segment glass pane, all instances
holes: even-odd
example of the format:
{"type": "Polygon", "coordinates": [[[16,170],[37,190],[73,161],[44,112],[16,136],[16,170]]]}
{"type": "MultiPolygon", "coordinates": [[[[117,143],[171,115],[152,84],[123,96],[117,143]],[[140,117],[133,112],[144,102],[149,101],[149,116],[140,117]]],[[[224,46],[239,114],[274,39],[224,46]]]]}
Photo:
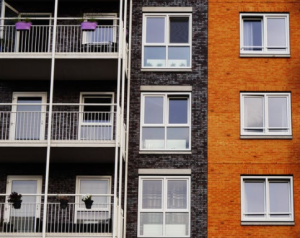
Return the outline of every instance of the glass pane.
{"type": "Polygon", "coordinates": [[[141,213],[140,216],[140,235],[149,236],[147,237],[161,236],[163,233],[163,214],[161,213],[141,213]]]}
{"type": "Polygon", "coordinates": [[[166,231],[166,236],[176,237],[181,236],[187,236],[189,232],[189,214],[187,213],[166,213],[166,228],[165,233],[166,231]]]}
{"type": "Polygon", "coordinates": [[[286,182],[282,181],[283,182],[271,182],[269,183],[270,197],[270,212],[289,212],[290,210],[290,184],[287,180],[286,182]]]}
{"type": "Polygon", "coordinates": [[[251,51],[261,51],[262,49],[262,21],[260,20],[244,20],[243,22],[244,42],[244,46],[246,46],[246,48],[244,48],[244,50],[251,51]],[[248,46],[255,46],[255,48],[251,47],[247,47],[248,46]]]}
{"type": "Polygon", "coordinates": [[[23,104],[41,104],[42,102],[42,98],[40,97],[19,97],[17,101],[19,105],[17,106],[16,121],[15,139],[18,140],[39,140],[40,138],[41,126],[42,106],[40,105],[20,105],[23,104]]]}
{"type": "Polygon", "coordinates": [[[265,182],[263,181],[245,181],[244,185],[245,189],[245,212],[247,213],[251,213],[255,212],[262,213],[265,211],[265,182]]]}
{"type": "Polygon", "coordinates": [[[144,66],[147,67],[165,67],[166,65],[166,47],[144,47],[144,66]]]}
{"type": "Polygon", "coordinates": [[[144,123],[147,124],[162,124],[163,122],[163,106],[164,98],[162,97],[145,97],[144,116],[144,123]]]}
{"type": "Polygon", "coordinates": [[[144,180],[143,183],[143,189],[142,204],[142,208],[147,209],[161,209],[162,207],[162,181],[157,181],[153,180],[153,181],[148,180],[144,180]]]}
{"type": "MultiPolygon", "coordinates": [[[[272,46],[277,47],[286,47],[286,33],[285,18],[268,18],[267,21],[267,41],[268,47],[272,46]]],[[[271,50],[279,50],[281,49],[273,49],[268,49],[271,50]]],[[[286,49],[282,49],[281,50],[285,50],[286,49]]]]}
{"type": "Polygon", "coordinates": [[[164,149],[165,147],[164,142],[165,144],[165,129],[163,128],[143,128],[142,131],[143,132],[142,139],[142,148],[145,149],[164,149]]]}
{"type": "Polygon", "coordinates": [[[189,128],[168,128],[167,131],[167,149],[188,149],[189,147],[189,128]]]}
{"type": "Polygon", "coordinates": [[[169,100],[169,123],[172,124],[187,124],[188,122],[188,98],[174,98],[170,97],[169,100]]]}
{"type": "MultiPolygon", "coordinates": [[[[111,116],[111,106],[106,106],[97,105],[93,106],[84,106],[83,111],[84,111],[83,116],[83,122],[86,123],[106,123],[110,122],[111,116]]],[[[84,103],[89,104],[111,104],[112,102],[112,98],[110,97],[93,97],[89,96],[91,97],[85,97],[84,99],[84,103]]]]}
{"type": "Polygon", "coordinates": [[[148,17],[146,21],[146,43],[164,43],[165,41],[165,18],[163,17],[148,17]]]}
{"type": "Polygon", "coordinates": [[[268,100],[269,123],[269,127],[288,127],[287,108],[287,98],[285,97],[269,97],[268,100]]]}
{"type": "Polygon", "coordinates": [[[167,201],[167,208],[170,209],[186,209],[187,207],[187,181],[185,180],[168,180],[168,187],[167,196],[168,194],[167,201]]]}
{"type": "MultiPolygon", "coordinates": [[[[109,192],[109,181],[107,180],[80,180],[80,194],[108,194],[109,192]]],[[[108,208],[109,199],[108,196],[92,196],[93,204],[93,208],[108,208]]],[[[80,197],[80,206],[81,208],[85,208],[85,206],[80,197]]]]}
{"type": "Polygon", "coordinates": [[[170,43],[189,43],[189,18],[187,17],[170,17],[170,43]]]}
{"type": "MultiPolygon", "coordinates": [[[[264,118],[263,114],[264,106],[264,98],[262,97],[245,97],[244,100],[244,127],[263,127],[264,125],[264,121],[263,123],[264,118]]],[[[263,129],[250,129],[252,130],[247,130],[250,132],[263,132],[263,129]]]]}
{"type": "Polygon", "coordinates": [[[189,67],[190,65],[190,47],[169,47],[168,60],[168,66],[170,67],[174,67],[178,68],[183,67],[189,67]]]}

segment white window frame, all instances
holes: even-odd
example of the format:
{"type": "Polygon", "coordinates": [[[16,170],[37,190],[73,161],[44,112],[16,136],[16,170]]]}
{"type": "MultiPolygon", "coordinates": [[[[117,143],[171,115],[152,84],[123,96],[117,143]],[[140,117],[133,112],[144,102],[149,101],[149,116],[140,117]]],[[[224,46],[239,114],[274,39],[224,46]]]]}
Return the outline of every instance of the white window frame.
{"type": "MultiPolygon", "coordinates": [[[[287,222],[294,221],[294,210],[293,191],[293,176],[241,176],[241,221],[253,221],[253,222],[257,221],[266,222],[275,221],[280,222],[285,221],[287,222]],[[284,181],[289,181],[290,187],[290,212],[288,213],[280,213],[283,214],[289,214],[291,218],[282,219],[284,218],[271,218],[270,215],[273,214],[277,214],[275,213],[270,213],[269,192],[269,184],[271,180],[284,181]],[[249,218],[246,216],[245,207],[246,203],[245,202],[245,187],[244,185],[246,180],[251,181],[260,180],[265,180],[265,207],[266,211],[263,213],[258,213],[261,214],[265,214],[264,218],[249,218]]],[[[249,214],[251,213],[246,213],[249,214]]]]}
{"type": "MultiPolygon", "coordinates": [[[[87,209],[84,207],[80,207],[80,203],[82,199],[82,196],[76,196],[75,201],[75,208],[74,223],[77,223],[77,215],[78,211],[88,211],[86,212],[92,211],[90,212],[97,211],[107,211],[109,214],[110,219],[111,217],[111,196],[108,196],[111,194],[112,178],[111,176],[76,176],[76,194],[80,194],[80,181],[83,180],[91,180],[108,181],[108,188],[107,195],[108,193],[107,200],[109,203],[107,208],[96,208],[92,206],[91,209],[87,209]]],[[[92,199],[93,201],[93,196],[92,199]]]]}
{"type": "Polygon", "coordinates": [[[243,55],[247,55],[251,56],[258,55],[290,55],[290,46],[289,25],[289,14],[284,14],[270,13],[266,14],[258,13],[241,13],[240,16],[240,54],[243,55]],[[286,50],[284,51],[268,51],[268,49],[273,48],[284,48],[282,47],[268,47],[267,44],[267,19],[269,18],[285,18],[286,28],[286,41],[287,45],[285,46],[286,50]],[[262,22],[262,51],[248,51],[243,49],[246,48],[252,48],[254,47],[248,46],[244,46],[244,38],[243,21],[246,20],[250,20],[248,19],[257,20],[261,20],[262,22]]]}
{"type": "Polygon", "coordinates": [[[166,236],[165,233],[166,224],[165,223],[165,214],[170,212],[171,213],[188,213],[189,219],[189,229],[188,235],[184,236],[177,236],[180,237],[190,237],[191,231],[191,214],[190,209],[191,211],[191,177],[189,176],[140,176],[139,179],[139,184],[138,207],[138,237],[150,237],[144,235],[140,235],[140,220],[141,222],[140,215],[142,213],[155,213],[155,212],[164,214],[163,215],[163,235],[157,236],[150,236],[152,237],[174,237],[173,235],[171,236],[166,236]],[[185,209],[168,209],[167,206],[167,184],[168,180],[186,180],[187,182],[187,208],[185,209]],[[162,181],[162,208],[160,209],[143,209],[142,206],[143,183],[143,182],[146,180],[153,181],[155,180],[162,181]]]}
{"type": "Polygon", "coordinates": [[[188,69],[192,68],[192,14],[184,13],[146,13],[148,14],[143,14],[143,23],[142,44],[142,68],[148,69],[146,68],[152,69],[156,68],[157,69],[170,69],[174,68],[179,69],[188,69]],[[169,22],[170,17],[188,17],[189,19],[189,42],[187,43],[169,43],[169,36],[170,38],[169,29],[169,22]],[[165,18],[165,36],[164,34],[165,42],[163,43],[146,43],[146,26],[147,18],[149,17],[161,17],[165,18]],[[166,66],[164,67],[157,67],[145,66],[144,63],[144,48],[148,46],[162,46],[166,47],[166,66]],[[174,47],[179,46],[184,47],[190,47],[190,66],[182,67],[168,67],[168,48],[172,46],[174,47]]]}
{"type": "MultiPolygon", "coordinates": [[[[41,97],[42,99],[42,104],[46,104],[47,102],[47,93],[45,92],[14,92],[13,95],[12,102],[13,104],[17,104],[18,96],[19,97],[41,97]]],[[[13,105],[12,108],[12,113],[10,123],[10,140],[15,140],[16,126],[16,120],[17,106],[22,104],[18,104],[19,105],[13,105]]],[[[41,120],[40,137],[40,141],[43,140],[45,140],[45,136],[46,116],[46,105],[42,105],[41,108],[41,120]]]]}
{"type": "MultiPolygon", "coordinates": [[[[42,194],[42,181],[43,177],[41,176],[35,176],[31,175],[27,176],[26,175],[22,176],[14,175],[7,176],[6,194],[10,194],[13,192],[19,192],[17,191],[12,191],[12,182],[13,180],[20,181],[28,181],[32,180],[37,181],[37,194],[42,194]]],[[[11,212],[10,214],[10,211],[11,207],[8,203],[8,197],[5,197],[5,206],[6,208],[4,214],[4,220],[5,222],[9,222],[11,212]]],[[[36,195],[36,203],[39,204],[36,209],[35,213],[35,217],[38,218],[40,218],[41,205],[41,196],[36,195]]]]}
{"type": "Polygon", "coordinates": [[[154,93],[142,93],[141,96],[141,113],[140,134],[140,150],[145,151],[168,151],[172,150],[179,151],[187,151],[191,150],[191,93],[181,92],[183,93],[164,93],[166,92],[161,93],[157,92],[156,93],[152,92],[154,93]],[[177,95],[179,97],[177,98],[183,97],[188,99],[188,123],[186,124],[169,124],[168,122],[169,102],[168,98],[171,96],[172,98],[176,98],[177,95]],[[163,107],[164,108],[163,113],[163,123],[161,124],[145,124],[144,122],[145,106],[145,97],[155,97],[159,96],[164,98],[163,107]],[[183,128],[181,127],[188,128],[189,128],[189,148],[183,149],[168,149],[166,148],[167,136],[167,128],[183,128]],[[148,149],[150,148],[143,149],[142,143],[144,142],[142,141],[143,135],[143,128],[145,127],[157,127],[164,128],[165,132],[164,145],[164,149],[156,149],[158,148],[148,149]]]}
{"type": "MultiPolygon", "coordinates": [[[[82,44],[95,45],[100,45],[112,43],[117,41],[117,26],[118,28],[117,21],[117,13],[84,13],[83,16],[84,19],[91,17],[95,17],[104,18],[102,19],[108,18],[108,20],[112,18],[116,18],[112,20],[113,22],[113,42],[87,42],[87,34],[89,34],[89,32],[83,31],[82,34],[82,44]]],[[[99,26],[98,24],[97,28],[99,26]]],[[[99,20],[101,20],[100,18],[99,20]]],[[[87,21],[86,19],[85,21],[87,21]]]]}
{"type": "Polygon", "coordinates": [[[100,125],[106,126],[110,126],[112,127],[111,134],[111,138],[113,138],[114,128],[114,105],[113,107],[114,101],[114,93],[112,92],[81,92],[80,95],[80,100],[79,102],[81,106],[80,105],[79,116],[79,124],[78,137],[80,141],[81,139],[81,126],[85,126],[83,125],[90,126],[102,126],[100,125]],[[84,99],[85,97],[94,98],[99,98],[104,97],[102,98],[111,97],[111,107],[110,111],[111,113],[110,122],[108,123],[98,122],[100,123],[85,123],[83,119],[84,107],[84,99]]]}
{"type": "MultiPolygon", "coordinates": [[[[240,131],[241,135],[251,135],[255,136],[268,135],[292,135],[292,131],[291,110],[291,93],[259,93],[261,92],[246,93],[242,92],[244,93],[240,93],[240,127],[241,125],[240,131]],[[247,96],[252,97],[258,96],[259,97],[263,97],[264,99],[264,109],[263,107],[264,113],[263,111],[264,126],[262,127],[255,127],[247,128],[250,129],[262,129],[265,131],[261,133],[246,132],[243,130],[247,129],[244,124],[244,100],[247,96]],[[270,127],[268,125],[269,121],[268,114],[268,100],[265,100],[271,97],[283,97],[287,98],[287,117],[288,127],[280,128],[281,129],[287,129],[287,132],[271,132],[269,131],[270,127]]],[[[271,129],[276,129],[277,128],[273,128],[271,129]]]]}

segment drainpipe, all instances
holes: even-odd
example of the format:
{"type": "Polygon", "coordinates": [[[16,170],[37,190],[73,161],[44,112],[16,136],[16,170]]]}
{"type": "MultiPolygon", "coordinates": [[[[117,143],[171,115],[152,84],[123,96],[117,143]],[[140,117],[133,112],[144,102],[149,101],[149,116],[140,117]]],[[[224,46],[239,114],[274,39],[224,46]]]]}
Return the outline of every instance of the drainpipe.
{"type": "Polygon", "coordinates": [[[1,13],[0,28],[0,39],[3,39],[4,32],[3,31],[4,26],[5,10],[5,6],[6,8],[5,4],[5,0],[2,0],[1,3],[1,13]]]}
{"type": "Polygon", "coordinates": [[[127,108],[126,123],[127,121],[126,130],[127,134],[126,135],[126,148],[125,167],[125,174],[124,203],[124,234],[123,238],[126,238],[126,233],[127,213],[127,199],[128,179],[128,165],[129,145],[129,128],[130,100],[130,90],[131,70],[131,47],[132,27],[132,0],[128,0],[130,1],[129,20],[129,43],[128,41],[129,47],[129,51],[127,61],[128,59],[128,69],[127,74],[128,78],[127,93],[127,108]]]}
{"type": "Polygon", "coordinates": [[[55,0],[54,19],[53,29],[52,44],[52,48],[51,67],[51,71],[50,92],[49,109],[48,122],[47,143],[47,152],[46,163],[45,184],[44,203],[43,218],[42,237],[45,238],[46,236],[46,222],[47,208],[48,196],[49,174],[50,161],[51,139],[51,132],[53,101],[54,77],[55,67],[55,56],[56,40],[57,20],[58,4],[58,0],[55,0]]]}

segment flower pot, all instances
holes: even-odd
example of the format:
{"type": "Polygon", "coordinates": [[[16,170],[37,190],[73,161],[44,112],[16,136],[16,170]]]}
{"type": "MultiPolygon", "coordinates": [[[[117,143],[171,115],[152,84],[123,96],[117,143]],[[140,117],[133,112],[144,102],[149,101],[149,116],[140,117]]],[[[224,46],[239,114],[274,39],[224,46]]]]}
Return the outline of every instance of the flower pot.
{"type": "Polygon", "coordinates": [[[12,204],[15,210],[16,209],[20,209],[21,207],[22,200],[18,200],[20,201],[14,201],[12,204]]]}
{"type": "Polygon", "coordinates": [[[86,209],[91,209],[93,202],[93,200],[88,200],[84,201],[85,203],[86,209]]]}
{"type": "Polygon", "coordinates": [[[95,31],[97,27],[97,22],[90,22],[86,21],[88,22],[82,22],[81,25],[81,30],[84,31],[95,31]]]}
{"type": "Polygon", "coordinates": [[[16,30],[21,31],[30,30],[32,24],[31,22],[27,22],[19,21],[21,22],[17,22],[15,25],[16,30]]]}
{"type": "Polygon", "coordinates": [[[68,201],[66,200],[60,200],[60,207],[62,210],[66,209],[68,205],[68,201]]]}

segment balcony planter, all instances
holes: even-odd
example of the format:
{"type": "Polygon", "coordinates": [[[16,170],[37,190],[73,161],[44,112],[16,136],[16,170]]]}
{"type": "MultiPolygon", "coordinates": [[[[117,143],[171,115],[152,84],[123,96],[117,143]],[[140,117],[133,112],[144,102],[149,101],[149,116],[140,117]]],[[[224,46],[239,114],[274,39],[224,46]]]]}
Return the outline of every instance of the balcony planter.
{"type": "Polygon", "coordinates": [[[92,198],[91,200],[92,196],[90,195],[84,195],[82,198],[82,200],[85,204],[86,209],[91,209],[93,202],[92,198]]]}
{"type": "Polygon", "coordinates": [[[65,209],[68,207],[68,203],[69,201],[68,197],[64,196],[58,196],[57,199],[59,200],[60,204],[60,209],[64,210],[65,209]]]}
{"type": "Polygon", "coordinates": [[[95,31],[97,27],[97,22],[84,21],[86,22],[82,22],[81,25],[81,30],[84,31],[95,31]]]}
{"type": "Polygon", "coordinates": [[[20,21],[15,23],[15,27],[17,31],[25,31],[30,30],[32,23],[30,22],[20,21]]]}
{"type": "Polygon", "coordinates": [[[21,199],[22,195],[17,193],[18,192],[13,192],[9,195],[8,200],[8,202],[13,204],[11,205],[16,209],[20,209],[21,207],[22,200],[21,199]]]}

